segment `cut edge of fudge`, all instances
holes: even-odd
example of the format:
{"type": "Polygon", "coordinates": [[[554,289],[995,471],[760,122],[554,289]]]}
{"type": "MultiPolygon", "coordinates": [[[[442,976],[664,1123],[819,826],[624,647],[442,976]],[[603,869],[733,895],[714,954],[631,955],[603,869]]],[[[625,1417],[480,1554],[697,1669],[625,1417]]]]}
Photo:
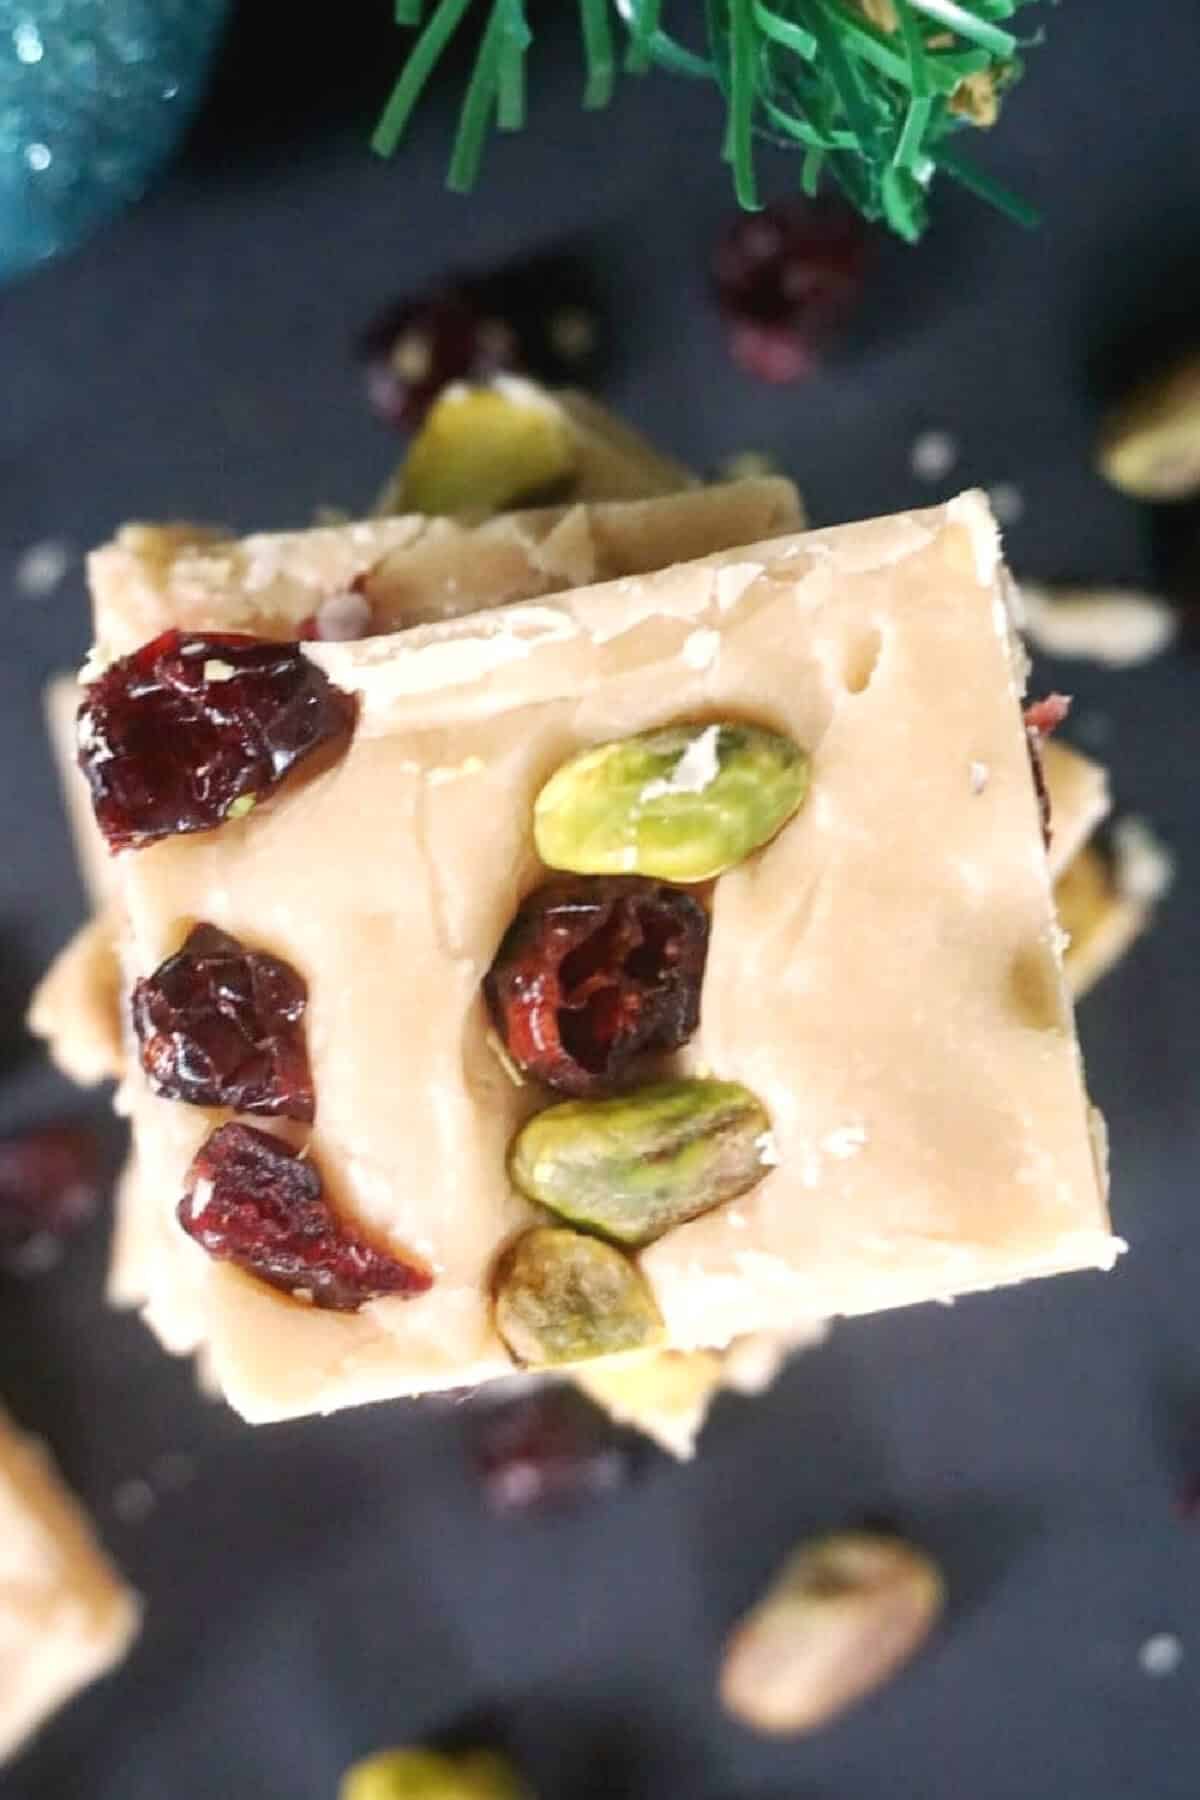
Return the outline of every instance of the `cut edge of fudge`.
{"type": "MultiPolygon", "coordinates": [[[[412,720],[412,730],[461,726],[479,716],[475,695],[483,679],[502,690],[502,713],[580,692],[580,674],[558,673],[557,663],[576,645],[582,666],[593,651],[601,668],[620,655],[614,644],[652,632],[664,638],[662,653],[633,663],[643,683],[675,656],[695,675],[700,670],[684,647],[699,629],[721,639],[779,598],[777,586],[798,594],[796,562],[815,602],[835,581],[879,576],[876,606],[895,588],[901,567],[937,544],[936,572],[953,590],[985,590],[991,665],[1004,679],[997,766],[989,792],[1018,781],[1017,746],[1024,757],[1016,654],[1000,588],[995,530],[978,497],[967,496],[943,509],[744,548],[680,570],[406,633],[400,638],[307,648],[335,681],[358,691],[363,709],[362,743],[376,743],[397,720],[412,720]],[[539,689],[530,669],[548,656],[545,689],[539,689]],[[425,711],[436,694],[445,705],[433,718],[425,711]]],[[[412,1370],[412,1383],[397,1378],[382,1301],[352,1319],[317,1317],[224,1268],[198,1271],[212,1303],[213,1354],[229,1397],[252,1418],[277,1417],[437,1385],[456,1385],[505,1371],[482,1339],[462,1363],[412,1370]],[[282,1355],[269,1358],[277,1378],[286,1363],[294,1377],[273,1391],[259,1351],[275,1335],[282,1355]],[[315,1356],[306,1377],[295,1365],[294,1352],[305,1335],[315,1356]]],[[[1119,1246],[1108,1231],[1088,1134],[1050,898],[1049,874],[1037,834],[1032,784],[1022,762],[1019,791],[1011,789],[1009,831],[1038,866],[1020,877],[1040,918],[1033,999],[1047,1016],[1033,1019],[1037,1060],[1044,1061],[1054,1039],[1066,1038],[1061,1080],[1078,1090],[1061,1104],[1079,1109],[1074,1139],[1079,1179],[1093,1196],[1076,1221],[1059,1229],[1046,1220],[989,1261],[959,1244],[922,1237],[912,1275],[901,1281],[873,1249],[869,1277],[836,1294],[824,1291],[833,1311],[850,1312],[964,1292],[1069,1267],[1110,1266],[1119,1246]]],[[[705,1258],[682,1248],[672,1271],[671,1239],[704,1237],[712,1218],[682,1228],[644,1254],[678,1347],[706,1347],[751,1329],[786,1326],[807,1310],[812,1282],[777,1283],[768,1271],[750,1284],[763,1307],[752,1316],[718,1304],[724,1275],[703,1281],[703,1304],[693,1308],[679,1290],[705,1258]]],[[[875,683],[871,671],[859,682],[859,641],[842,646],[851,658],[847,706],[875,683]]],[[[587,706],[574,700],[572,735],[595,742],[590,675],[587,706]]],[[[674,710],[643,693],[639,702],[649,724],[674,710]]],[[[946,617],[944,650],[962,634],[957,601],[946,617]]],[[[273,830],[270,808],[236,827],[237,832],[273,830]]],[[[751,885],[751,870],[724,878],[722,894],[751,885]]],[[[480,774],[467,755],[446,777],[480,774]]],[[[779,859],[778,844],[755,858],[756,871],[779,859]]],[[[623,713],[616,694],[606,692],[601,708],[623,713]]],[[[347,765],[321,780],[336,787],[347,765]]],[[[145,939],[146,896],[137,901],[145,939]]],[[[161,860],[172,848],[160,845],[148,855],[161,860]]],[[[706,681],[707,705],[721,703],[706,681]]],[[[920,771],[926,787],[938,769],[920,771]]]]}
{"type": "Polygon", "coordinates": [[[304,633],[325,601],[351,591],[362,595],[370,605],[374,635],[661,567],[795,529],[800,503],[792,483],[776,477],[686,489],[652,498],[587,503],[502,514],[475,525],[422,515],[383,517],[300,530],[196,542],[182,526],[164,544],[159,527],[131,524],[88,558],[96,642],[104,658],[128,653],[167,629],[250,631],[266,637],[294,638],[304,633]]]}
{"type": "Polygon", "coordinates": [[[0,1554],[0,1764],[13,1754],[75,1694],[111,1670],[127,1652],[140,1627],[141,1605],[103,1553],[80,1506],[66,1489],[42,1444],[24,1434],[0,1411],[0,1521],[4,1521],[0,1554]]]}

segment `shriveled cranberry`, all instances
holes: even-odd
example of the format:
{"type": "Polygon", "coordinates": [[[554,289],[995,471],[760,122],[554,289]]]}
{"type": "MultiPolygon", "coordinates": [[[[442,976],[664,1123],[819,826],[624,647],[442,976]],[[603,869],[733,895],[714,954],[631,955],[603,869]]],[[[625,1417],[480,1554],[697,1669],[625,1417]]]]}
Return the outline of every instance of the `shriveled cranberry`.
{"type": "Polygon", "coordinates": [[[1026,738],[1038,805],[1044,845],[1049,849],[1052,839],[1052,811],[1050,795],[1045,779],[1041,749],[1043,743],[1065,720],[1070,711],[1071,701],[1069,697],[1055,693],[1030,704],[1024,711],[1026,738]]]}
{"type": "Polygon", "coordinates": [[[0,1141],[0,1262],[22,1270],[49,1259],[43,1253],[86,1222],[94,1214],[101,1191],[101,1159],[96,1138],[82,1127],[42,1127],[0,1141]]]}
{"type": "Polygon", "coordinates": [[[601,1412],[568,1386],[553,1386],[498,1403],[484,1402],[468,1411],[468,1452],[489,1509],[500,1516],[512,1517],[571,1507],[611,1493],[625,1485],[634,1471],[638,1451],[630,1434],[618,1430],[601,1412]]]}
{"type": "Polygon", "coordinates": [[[225,1106],[242,1113],[284,1116],[310,1123],[314,1115],[314,1089],[303,1029],[308,987],[297,971],[281,958],[250,950],[237,939],[208,923],[193,928],[181,949],[133,988],[132,1013],[143,1067],[154,1090],[163,1096],[199,1106],[225,1106]]]}
{"type": "Polygon", "coordinates": [[[389,1296],[413,1297],[430,1289],[433,1277],[421,1263],[379,1250],[336,1217],[325,1196],[322,1179],[314,1163],[266,1132],[236,1122],[221,1126],[206,1141],[192,1163],[177,1214],[183,1229],[217,1260],[228,1261],[272,1287],[309,1299],[318,1308],[353,1312],[369,1300],[389,1296]]]}
{"type": "Polygon", "coordinates": [[[708,936],[708,914],[689,893],[643,878],[583,878],[554,880],[532,893],[520,908],[485,979],[485,995],[499,1036],[516,1066],[562,1092],[583,1096],[619,1082],[639,1053],[679,1049],[697,1029],[708,936]]]}
{"type": "Polygon", "coordinates": [[[403,299],[387,307],[366,327],[358,351],[365,365],[368,396],[375,414],[394,427],[415,430],[442,389],[456,381],[479,381],[501,372],[525,372],[547,381],[582,380],[594,373],[601,330],[590,274],[583,262],[567,253],[551,253],[503,266],[489,274],[462,275],[421,296],[403,299]]]}
{"type": "Polygon", "coordinates": [[[832,203],[784,200],[755,213],[741,213],[728,225],[718,244],[713,264],[716,292],[733,359],[750,373],[774,385],[794,382],[809,374],[858,299],[866,267],[868,235],[856,214],[832,203]]]}
{"type": "Polygon", "coordinates": [[[358,712],[355,698],[335,687],[295,643],[272,643],[243,634],[192,634],[171,630],[118,661],[87,688],[79,712],[79,763],[89,783],[95,815],[111,850],[142,848],[170,835],[208,830],[239,816],[270,795],[296,765],[322,746],[346,748],[358,712]]]}

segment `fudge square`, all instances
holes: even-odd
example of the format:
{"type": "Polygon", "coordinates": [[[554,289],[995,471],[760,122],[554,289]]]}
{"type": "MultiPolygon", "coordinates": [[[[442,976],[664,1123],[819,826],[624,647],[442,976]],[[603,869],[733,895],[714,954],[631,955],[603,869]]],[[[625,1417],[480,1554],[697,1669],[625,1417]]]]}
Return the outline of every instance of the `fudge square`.
{"type": "Polygon", "coordinates": [[[4,1762],[50,1714],[121,1659],[136,1633],[140,1608],[102,1554],[80,1509],[63,1486],[41,1447],[23,1436],[0,1411],[0,1763],[4,1762]]]}
{"type": "Polygon", "coordinates": [[[536,796],[567,759],[590,747],[682,721],[745,720],[788,736],[812,759],[810,793],[776,837],[714,883],[699,1027],[675,1067],[749,1087],[770,1116],[773,1166],[752,1192],[665,1232],[637,1258],[671,1348],[721,1346],[739,1334],[962,1293],[1065,1269],[1110,1266],[1119,1247],[1106,1221],[1101,1128],[1084,1090],[1020,701],[1024,659],[1010,622],[995,527],[980,496],[964,495],[941,509],[771,541],[649,574],[350,644],[306,644],[304,653],[359,706],[356,726],[340,758],[214,830],[167,838],[117,858],[127,985],[151,975],[201,921],[286,962],[309,986],[305,1025],[317,1108],[305,1147],[341,1219],[432,1277],[424,1292],[369,1300],[356,1311],[324,1311],[211,1257],[174,1220],[195,1157],[224,1114],[153,1093],[135,1057],[124,1087],[142,1178],[163,1215],[174,1253],[156,1265],[149,1317],[194,1319],[224,1393],[249,1419],[262,1421],[510,1374],[491,1299],[498,1257],[543,1215],[506,1178],[510,1140],[548,1096],[514,1081],[496,1051],[480,987],[519,904],[547,878],[532,835],[536,796]]]}

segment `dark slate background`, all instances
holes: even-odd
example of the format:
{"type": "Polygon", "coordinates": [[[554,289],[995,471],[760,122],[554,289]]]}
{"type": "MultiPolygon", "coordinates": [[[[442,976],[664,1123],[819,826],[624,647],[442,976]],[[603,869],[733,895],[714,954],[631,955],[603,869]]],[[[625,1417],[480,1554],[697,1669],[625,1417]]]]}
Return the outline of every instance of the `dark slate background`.
{"type": "MultiPolygon", "coordinates": [[[[1079,736],[1115,759],[1121,805],[1153,816],[1178,852],[1180,879],[1156,933],[1083,1009],[1094,1091],[1113,1126],[1117,1225],[1133,1246],[1119,1270],[843,1326],[758,1405],[722,1401],[697,1466],[657,1461],[634,1491],[565,1521],[503,1525],[485,1516],[462,1459],[462,1412],[396,1406],[254,1432],[195,1394],[189,1370],[164,1358],[139,1323],[102,1307],[103,1223],[49,1277],[0,1281],[0,1390],[20,1418],[44,1432],[149,1606],[145,1635],[121,1673],[74,1705],[0,1781],[10,1800],[209,1800],[213,1794],[330,1800],[343,1765],[371,1748],[477,1722],[505,1735],[550,1800],[1126,1800],[1193,1800],[1200,1785],[1200,1529],[1173,1516],[1179,1487],[1200,1467],[1200,1223],[1195,1216],[1198,926],[1192,906],[1200,670],[1183,654],[1121,677],[1072,666],[1079,736]],[[954,1606],[938,1645],[894,1686],[820,1739],[788,1747],[759,1742],[719,1716],[712,1694],[721,1635],[797,1536],[879,1511],[906,1523],[945,1560],[954,1606]],[[117,1496],[175,1453],[194,1458],[194,1479],[130,1524],[117,1496]],[[1140,1672],[1138,1646],[1161,1630],[1184,1640],[1183,1667],[1160,1681],[1140,1672]]],[[[1107,490],[1088,468],[1095,420],[1107,390],[1185,333],[1200,300],[1200,56],[1194,0],[1064,6],[985,156],[993,171],[1042,203],[1045,229],[1028,236],[949,189],[919,250],[885,244],[856,324],[820,378],[772,392],[733,372],[705,294],[704,261],[729,204],[712,97],[682,82],[633,83],[607,118],[580,114],[571,9],[544,9],[530,134],[494,147],[480,191],[464,203],[441,188],[454,83],[442,87],[395,165],[374,162],[364,140],[400,45],[381,0],[371,8],[242,7],[211,105],[179,166],[149,201],[81,252],[0,295],[0,1130],[62,1112],[104,1118],[44,1069],[17,1024],[30,981],[80,918],[82,904],[39,725],[39,685],[86,645],[79,567],[51,599],[21,598],[10,576],[21,549],[44,537],[84,550],[128,516],[201,515],[248,527],[301,523],[320,502],[355,505],[382,476],[393,447],[366,413],[348,345],[378,303],[444,270],[572,240],[596,261],[616,314],[612,400],[671,448],[705,466],[746,446],[772,452],[798,477],[819,522],[919,503],[968,481],[1019,483],[1027,510],[1008,535],[1013,563],[1032,576],[1147,582],[1173,570],[1194,517],[1141,510],[1107,490]],[[929,426],[952,431],[963,459],[944,488],[922,487],[908,468],[913,436],[929,426]]],[[[767,163],[765,186],[782,188],[791,171],[767,163]]]]}

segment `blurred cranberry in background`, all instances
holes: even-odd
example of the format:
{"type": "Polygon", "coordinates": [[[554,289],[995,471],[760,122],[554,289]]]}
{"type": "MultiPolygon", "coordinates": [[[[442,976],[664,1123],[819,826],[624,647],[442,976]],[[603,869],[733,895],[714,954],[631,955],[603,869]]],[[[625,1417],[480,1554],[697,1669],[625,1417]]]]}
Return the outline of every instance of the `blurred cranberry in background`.
{"type": "Polygon", "coordinates": [[[482,1400],[467,1413],[468,1453],[489,1509],[499,1516],[512,1517],[566,1509],[619,1490],[633,1477],[642,1449],[631,1433],[620,1430],[573,1388],[558,1384],[538,1386],[533,1391],[498,1401],[482,1400]]]}
{"type": "Polygon", "coordinates": [[[42,1127],[0,1141],[0,1266],[22,1273],[35,1272],[55,1260],[62,1241],[91,1218],[97,1208],[102,1183],[101,1157],[96,1137],[84,1128],[71,1126],[42,1127]]]}
{"type": "Polygon", "coordinates": [[[599,305],[586,264],[575,256],[560,252],[532,258],[487,274],[456,277],[429,293],[399,299],[382,310],[362,333],[357,350],[365,368],[368,398],[375,415],[394,428],[414,431],[441,390],[457,381],[481,381],[503,372],[521,372],[551,385],[595,381],[603,340],[599,305]]]}
{"type": "Polygon", "coordinates": [[[728,224],[716,248],[713,265],[716,294],[734,361],[749,373],[772,384],[792,383],[808,375],[853,309],[862,289],[870,243],[868,229],[856,215],[836,204],[792,199],[778,202],[757,213],[740,213],[728,224]]]}

